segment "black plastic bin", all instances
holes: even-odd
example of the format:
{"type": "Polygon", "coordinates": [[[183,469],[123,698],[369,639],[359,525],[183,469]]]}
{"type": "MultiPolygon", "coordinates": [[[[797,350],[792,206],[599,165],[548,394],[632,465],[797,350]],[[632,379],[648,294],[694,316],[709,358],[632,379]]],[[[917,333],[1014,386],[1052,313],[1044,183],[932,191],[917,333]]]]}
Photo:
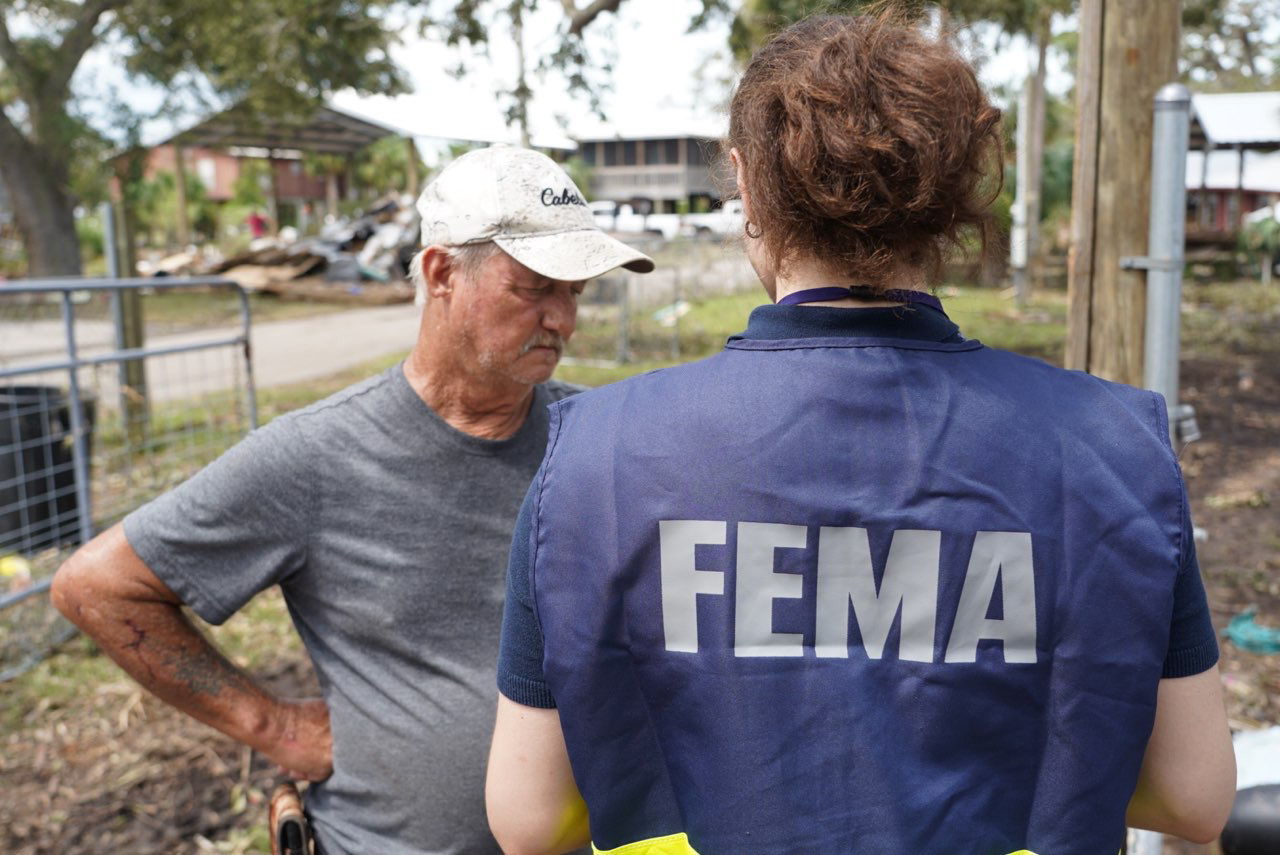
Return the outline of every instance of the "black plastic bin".
{"type": "MultiPolygon", "coordinates": [[[[69,397],[61,388],[38,386],[0,386],[0,555],[16,552],[30,554],[47,548],[80,544],[80,512],[77,496],[69,397]]],[[[81,397],[86,428],[86,450],[90,449],[95,415],[94,401],[81,397]]]]}
{"type": "Polygon", "coordinates": [[[1224,855],[1273,855],[1280,852],[1280,784],[1266,784],[1238,790],[1230,817],[1220,839],[1221,848],[1224,855]]]}

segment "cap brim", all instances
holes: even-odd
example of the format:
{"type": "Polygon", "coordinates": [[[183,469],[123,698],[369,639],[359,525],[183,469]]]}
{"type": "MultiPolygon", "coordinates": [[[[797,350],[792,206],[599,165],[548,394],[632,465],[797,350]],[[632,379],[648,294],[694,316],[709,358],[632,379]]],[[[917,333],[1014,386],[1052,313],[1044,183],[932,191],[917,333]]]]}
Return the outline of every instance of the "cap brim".
{"type": "Polygon", "coordinates": [[[577,281],[590,279],[620,267],[639,273],[650,273],[655,267],[653,260],[645,254],[597,229],[584,229],[557,233],[516,237],[507,236],[495,237],[494,242],[516,260],[533,271],[548,278],[565,281],[577,281]]]}

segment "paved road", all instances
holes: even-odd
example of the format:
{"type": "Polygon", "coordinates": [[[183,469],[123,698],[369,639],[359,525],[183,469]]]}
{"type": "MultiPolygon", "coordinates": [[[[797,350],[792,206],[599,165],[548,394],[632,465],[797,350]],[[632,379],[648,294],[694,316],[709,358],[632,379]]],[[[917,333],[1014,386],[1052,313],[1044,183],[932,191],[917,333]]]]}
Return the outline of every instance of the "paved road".
{"type": "Polygon", "coordinates": [[[254,326],[251,333],[255,378],[260,387],[290,384],[323,377],[387,354],[408,350],[416,339],[421,310],[411,304],[359,309],[314,317],[266,323],[254,326]]]}
{"type": "MultiPolygon", "coordinates": [[[[251,335],[255,381],[260,388],[303,382],[330,375],[376,357],[409,349],[416,337],[420,311],[413,304],[356,309],[318,316],[253,324],[251,335]]],[[[153,400],[180,400],[233,387],[240,381],[239,352],[230,347],[148,359],[148,380],[153,400]]],[[[65,358],[64,334],[61,321],[29,321],[0,323],[0,369],[57,361],[65,358]]],[[[105,321],[81,321],[77,326],[77,345],[82,356],[108,352],[112,342],[112,325],[105,321]]],[[[103,366],[82,372],[82,381],[92,388],[99,401],[108,407],[119,398],[115,366],[103,366]]],[[[149,338],[148,348],[182,345],[237,335],[238,328],[221,328],[149,338]]],[[[65,371],[0,378],[0,385],[68,385],[65,371]]]]}

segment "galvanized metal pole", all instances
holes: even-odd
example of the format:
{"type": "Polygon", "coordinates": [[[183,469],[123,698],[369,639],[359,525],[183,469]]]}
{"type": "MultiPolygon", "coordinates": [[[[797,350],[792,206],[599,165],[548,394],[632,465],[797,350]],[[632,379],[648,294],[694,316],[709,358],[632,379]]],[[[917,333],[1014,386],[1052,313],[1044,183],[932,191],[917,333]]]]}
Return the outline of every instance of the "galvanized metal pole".
{"type": "MultiPolygon", "coordinates": [[[[110,202],[104,202],[101,207],[104,230],[104,242],[106,249],[107,278],[118,281],[122,276],[121,257],[117,227],[115,205],[110,202]]],[[[113,323],[115,350],[124,350],[128,346],[127,341],[125,318],[124,293],[122,289],[113,289],[110,294],[110,310],[113,323]]],[[[117,381],[119,400],[119,412],[124,415],[129,412],[130,402],[126,393],[129,383],[129,376],[126,364],[122,362],[117,367],[117,381]]]]}
{"type": "Polygon", "coordinates": [[[80,539],[81,544],[87,544],[93,535],[93,528],[90,501],[89,476],[89,460],[86,421],[84,417],[78,373],[74,310],[71,298],[72,290],[68,288],[62,291],[61,300],[69,367],[69,407],[73,440],[72,453],[80,539]]]}
{"type": "Polygon", "coordinates": [[[246,384],[246,399],[250,428],[255,430],[259,425],[259,419],[256,397],[256,386],[253,373],[253,365],[251,339],[251,321],[250,304],[248,295],[244,288],[237,284],[232,284],[241,306],[243,343],[242,352],[246,384]]]}
{"type": "Polygon", "coordinates": [[[1185,417],[1178,407],[1181,290],[1183,269],[1186,208],[1186,164],[1189,134],[1190,91],[1180,83],[1170,83],[1159,89],[1154,99],[1151,201],[1147,259],[1147,294],[1144,363],[1144,386],[1163,395],[1169,410],[1171,433],[1177,439],[1179,419],[1185,417]]]}

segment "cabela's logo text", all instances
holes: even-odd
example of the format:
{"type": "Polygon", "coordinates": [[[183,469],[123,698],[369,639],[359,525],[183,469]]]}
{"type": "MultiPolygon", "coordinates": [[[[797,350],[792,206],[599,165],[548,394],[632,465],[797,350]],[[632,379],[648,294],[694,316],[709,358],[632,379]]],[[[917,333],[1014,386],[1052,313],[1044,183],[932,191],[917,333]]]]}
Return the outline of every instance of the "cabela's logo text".
{"type": "Polygon", "coordinates": [[[553,188],[545,188],[541,194],[541,201],[544,206],[578,205],[585,207],[586,203],[578,194],[566,188],[558,193],[553,188]]]}

